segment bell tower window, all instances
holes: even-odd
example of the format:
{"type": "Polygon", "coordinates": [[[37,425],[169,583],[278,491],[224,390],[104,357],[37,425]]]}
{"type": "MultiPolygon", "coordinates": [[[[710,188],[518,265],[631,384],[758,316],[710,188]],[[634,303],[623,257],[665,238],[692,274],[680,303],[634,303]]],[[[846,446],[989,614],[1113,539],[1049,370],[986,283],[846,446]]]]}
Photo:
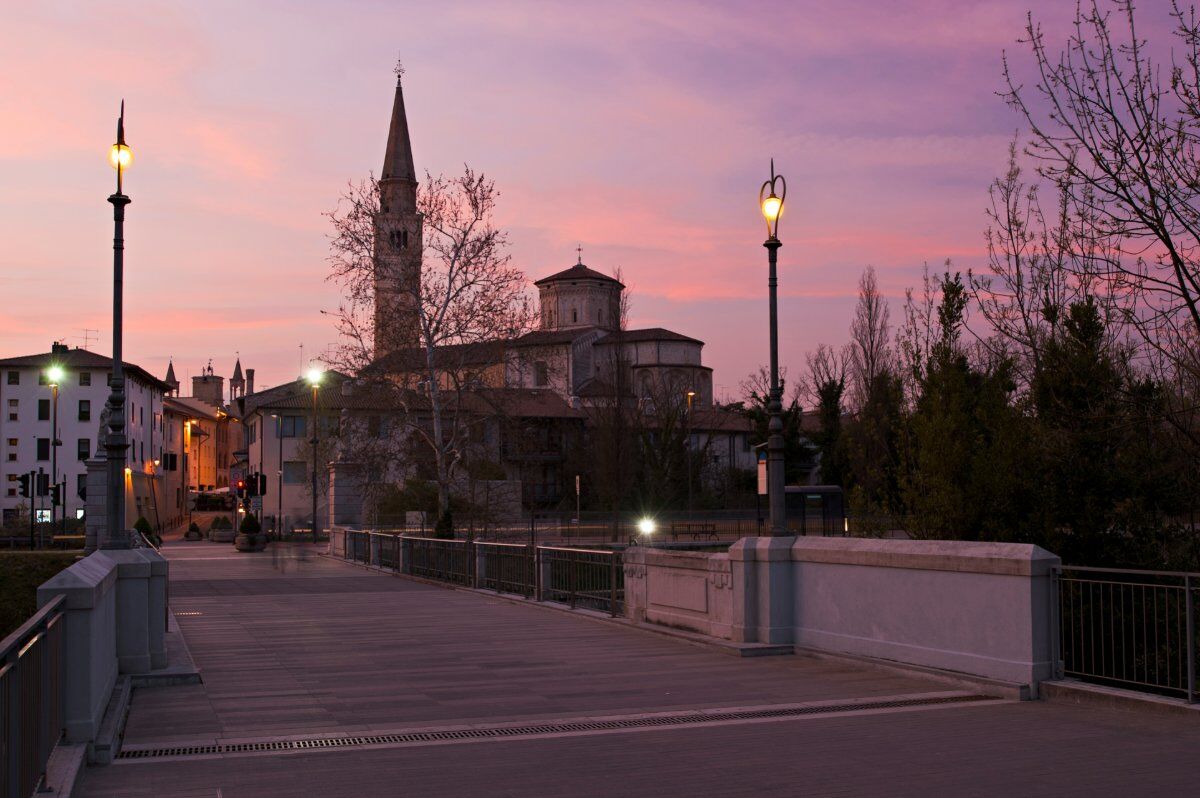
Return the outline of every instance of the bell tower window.
{"type": "Polygon", "coordinates": [[[573,308],[572,311],[572,323],[577,323],[578,321],[577,310],[573,308]]]}

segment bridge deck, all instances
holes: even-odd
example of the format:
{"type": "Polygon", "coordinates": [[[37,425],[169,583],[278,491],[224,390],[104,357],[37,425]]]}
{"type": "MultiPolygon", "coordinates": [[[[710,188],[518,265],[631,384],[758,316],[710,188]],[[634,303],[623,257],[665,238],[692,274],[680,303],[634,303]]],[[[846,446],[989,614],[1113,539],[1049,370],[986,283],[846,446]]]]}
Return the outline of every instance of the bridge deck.
{"type": "MultiPolygon", "coordinates": [[[[739,658],[600,621],[371,572],[294,549],[239,555],[229,545],[173,543],[163,549],[171,561],[171,603],[205,684],[136,690],[126,732],[126,750],[382,733],[456,726],[512,724],[739,707],[774,707],[906,697],[947,691],[944,685],[800,657],[739,658]]],[[[82,793],[93,796],[133,796],[446,795],[682,795],[901,792],[1133,792],[1190,785],[1200,723],[1049,704],[996,702],[867,710],[797,717],[579,734],[526,734],[508,739],[414,745],[361,745],[329,750],[132,759],[86,771],[82,793]]]]}

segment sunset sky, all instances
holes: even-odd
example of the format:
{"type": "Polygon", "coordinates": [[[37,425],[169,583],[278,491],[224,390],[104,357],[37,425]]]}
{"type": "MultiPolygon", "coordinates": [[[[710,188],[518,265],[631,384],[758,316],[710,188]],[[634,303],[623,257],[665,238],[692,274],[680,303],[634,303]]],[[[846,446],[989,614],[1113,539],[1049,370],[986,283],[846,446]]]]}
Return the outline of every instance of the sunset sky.
{"type": "MultiPolygon", "coordinates": [[[[135,163],[127,178],[126,358],[161,376],[171,355],[182,380],[209,361],[228,377],[237,350],[262,387],[295,378],[306,358],[330,346],[336,335],[321,310],[337,307],[337,288],[326,281],[327,219],[344,185],[381,168],[398,55],[404,62],[407,107],[418,171],[455,172],[466,162],[494,177],[501,192],[499,223],[509,231],[512,255],[532,280],[573,264],[578,243],[588,266],[607,272],[620,265],[633,291],[633,324],[665,327],[703,339],[718,396],[733,392],[767,355],[765,231],[755,201],[772,155],[790,186],[781,232],[782,360],[797,370],[817,342],[845,342],[859,273],[873,263],[897,316],[904,288],[919,283],[922,262],[981,268],[987,184],[1001,172],[1018,120],[999,97],[1003,48],[1029,59],[1017,43],[1030,1],[852,0],[784,3],[319,2],[69,3],[46,0],[10,9],[0,30],[0,167],[0,232],[0,356],[46,351],[54,338],[80,345],[85,327],[100,330],[90,348],[111,352],[111,194],[115,178],[105,159],[122,96],[135,163]]],[[[1061,36],[1074,1],[1038,2],[1050,33],[1061,36]]]]}

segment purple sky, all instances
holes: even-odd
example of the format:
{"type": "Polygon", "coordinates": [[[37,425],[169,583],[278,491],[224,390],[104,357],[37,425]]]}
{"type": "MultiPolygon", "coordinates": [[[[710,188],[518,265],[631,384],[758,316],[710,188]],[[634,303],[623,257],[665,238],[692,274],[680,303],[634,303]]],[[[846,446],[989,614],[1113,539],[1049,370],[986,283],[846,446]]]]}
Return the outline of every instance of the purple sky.
{"type": "MultiPolygon", "coordinates": [[[[949,256],[960,270],[982,267],[987,184],[1001,171],[1018,120],[999,98],[1001,50],[1015,50],[1029,2],[936,0],[763,3],[229,2],[84,4],[41,0],[9,13],[0,29],[0,142],[2,246],[0,253],[0,356],[46,351],[54,338],[81,344],[84,327],[100,330],[91,348],[111,352],[111,171],[105,161],[120,97],[127,100],[127,136],[136,156],[127,184],[126,358],[160,375],[172,355],[181,380],[209,361],[228,377],[236,350],[264,386],[295,378],[305,357],[321,353],[336,337],[322,310],[337,306],[337,289],[325,281],[329,211],[345,184],[381,167],[398,53],[404,60],[406,99],[418,170],[454,173],[464,161],[494,177],[502,192],[499,221],[510,233],[512,255],[532,280],[572,264],[580,242],[586,264],[607,272],[620,265],[634,292],[633,324],[666,327],[701,338],[721,396],[767,359],[764,231],[755,200],[772,155],[790,185],[781,232],[781,353],[796,370],[817,342],[845,342],[859,273],[872,263],[897,307],[906,286],[918,285],[923,261],[936,268],[949,256]]],[[[1064,0],[1045,12],[1049,30],[1057,33],[1075,3],[1064,0]]]]}

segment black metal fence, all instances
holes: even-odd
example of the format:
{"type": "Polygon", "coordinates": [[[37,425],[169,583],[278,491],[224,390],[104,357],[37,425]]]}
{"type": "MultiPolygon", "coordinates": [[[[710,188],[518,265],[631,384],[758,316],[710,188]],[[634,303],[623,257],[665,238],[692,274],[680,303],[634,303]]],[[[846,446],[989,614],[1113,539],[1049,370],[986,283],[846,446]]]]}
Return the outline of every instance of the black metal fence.
{"type": "Polygon", "coordinates": [[[541,593],[542,599],[569,604],[572,608],[579,606],[608,611],[616,615],[624,597],[624,577],[621,553],[617,551],[558,547],[537,547],[543,575],[541,593]]]}
{"type": "Polygon", "coordinates": [[[49,756],[62,736],[65,723],[63,698],[64,616],[65,596],[58,596],[49,602],[13,633],[0,642],[0,775],[0,798],[28,798],[43,780],[49,756]]]}
{"type": "Polygon", "coordinates": [[[550,601],[607,612],[615,616],[622,612],[624,601],[624,578],[622,552],[618,550],[561,546],[538,546],[514,543],[426,538],[389,533],[334,529],[332,552],[348,560],[440,582],[523,596],[540,601],[550,601]]]}
{"type": "Polygon", "coordinates": [[[474,543],[476,554],[476,586],[494,591],[540,598],[539,583],[539,570],[537,566],[537,551],[528,545],[488,542],[474,543]]]}
{"type": "Polygon", "coordinates": [[[1058,574],[1060,654],[1063,674],[1093,682],[1183,697],[1189,702],[1196,701],[1197,645],[1200,632],[1197,616],[1197,594],[1200,590],[1200,575],[1187,573],[1072,567],[1061,569],[1058,574]]]}
{"type": "Polygon", "coordinates": [[[409,537],[400,537],[403,553],[402,566],[404,573],[438,581],[467,586],[473,586],[472,545],[466,541],[436,539],[409,537]]]}

